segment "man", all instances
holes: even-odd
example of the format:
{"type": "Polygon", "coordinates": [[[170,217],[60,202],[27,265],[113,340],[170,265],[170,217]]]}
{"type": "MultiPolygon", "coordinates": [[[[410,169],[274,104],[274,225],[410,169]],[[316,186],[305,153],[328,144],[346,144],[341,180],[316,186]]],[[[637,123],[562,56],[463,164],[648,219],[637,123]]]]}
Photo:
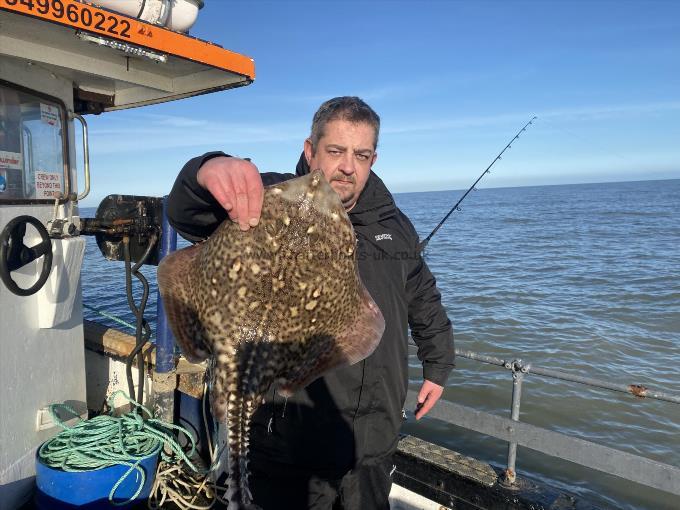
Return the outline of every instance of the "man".
{"type": "MultiPolygon", "coordinates": [[[[380,119],[375,112],[358,97],[338,97],[323,103],[314,117],[310,136],[304,143],[304,151],[295,171],[298,176],[320,168],[347,210],[358,240],[357,255],[361,278],[385,317],[386,329],[377,350],[363,362],[325,374],[286,401],[272,390],[253,418],[251,433],[251,487],[255,503],[265,509],[324,509],[380,510],[389,508],[388,497],[391,484],[392,455],[396,449],[408,380],[408,333],[409,325],[423,365],[424,382],[418,397],[417,419],[425,415],[440,397],[454,360],[453,333],[432,275],[418,252],[418,236],[406,216],[397,208],[389,191],[371,168],[376,161],[380,119]]],[[[263,187],[292,178],[293,174],[260,173],[252,163],[215,152],[190,160],[181,171],[169,197],[168,214],[173,225],[186,238],[196,241],[206,238],[227,216],[244,230],[257,225],[262,205],[263,187]]]]}

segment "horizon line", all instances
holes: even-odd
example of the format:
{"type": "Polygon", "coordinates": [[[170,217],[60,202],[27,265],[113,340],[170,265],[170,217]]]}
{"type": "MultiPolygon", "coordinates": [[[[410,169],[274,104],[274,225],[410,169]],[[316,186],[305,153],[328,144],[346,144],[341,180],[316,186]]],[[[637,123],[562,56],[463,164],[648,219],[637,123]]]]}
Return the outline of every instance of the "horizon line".
{"type": "MultiPolygon", "coordinates": [[[[667,181],[680,180],[680,176],[676,177],[664,177],[645,179],[617,180],[613,181],[576,182],[555,183],[545,184],[531,184],[508,186],[494,186],[476,187],[479,192],[486,189],[503,189],[526,188],[538,187],[561,186],[590,185],[612,184],[629,183],[659,181],[667,181]]],[[[394,195],[401,195],[423,193],[434,193],[454,191],[466,191],[469,187],[464,188],[453,188],[432,190],[420,191],[397,191],[391,193],[394,195]]]]}
{"type": "MultiPolygon", "coordinates": [[[[680,180],[680,177],[662,178],[639,179],[608,181],[586,182],[560,183],[546,184],[535,184],[511,186],[490,186],[477,189],[480,191],[487,189],[503,189],[526,188],[538,187],[559,186],[590,185],[629,183],[659,181],[669,181],[680,180]]],[[[394,195],[402,195],[422,193],[458,192],[464,192],[469,188],[448,188],[444,189],[417,191],[390,192],[394,195]]],[[[104,196],[96,205],[78,204],[81,208],[97,208],[101,202],[105,198],[104,196]]],[[[165,194],[153,195],[160,197],[165,196],[165,194]]]]}

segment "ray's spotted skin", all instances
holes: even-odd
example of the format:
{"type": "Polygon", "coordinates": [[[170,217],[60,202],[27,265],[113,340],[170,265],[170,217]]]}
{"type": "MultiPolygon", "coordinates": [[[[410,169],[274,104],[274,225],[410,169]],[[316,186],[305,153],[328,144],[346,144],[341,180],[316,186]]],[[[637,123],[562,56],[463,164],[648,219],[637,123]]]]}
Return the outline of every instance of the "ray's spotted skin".
{"type": "Polygon", "coordinates": [[[354,231],[340,200],[319,170],[307,175],[266,188],[260,224],[244,233],[232,221],[225,221],[206,242],[170,254],[158,267],[158,283],[172,330],[186,358],[195,363],[212,356],[215,366],[211,400],[214,417],[227,424],[230,466],[229,491],[230,508],[253,508],[249,491],[247,463],[250,419],[272,383],[281,395],[290,395],[332,368],[355,363],[367,357],[377,346],[384,330],[382,314],[362,283],[357,268],[354,231]]]}

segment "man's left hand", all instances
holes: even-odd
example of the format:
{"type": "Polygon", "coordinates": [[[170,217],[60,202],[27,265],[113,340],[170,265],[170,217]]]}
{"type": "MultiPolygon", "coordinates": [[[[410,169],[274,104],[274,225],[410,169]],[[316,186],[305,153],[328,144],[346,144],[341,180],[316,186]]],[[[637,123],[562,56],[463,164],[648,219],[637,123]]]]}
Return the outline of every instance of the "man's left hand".
{"type": "Polygon", "coordinates": [[[425,380],[417,397],[418,403],[415,414],[416,419],[418,420],[427,414],[442,395],[444,389],[443,386],[438,385],[428,380],[425,380]]]}

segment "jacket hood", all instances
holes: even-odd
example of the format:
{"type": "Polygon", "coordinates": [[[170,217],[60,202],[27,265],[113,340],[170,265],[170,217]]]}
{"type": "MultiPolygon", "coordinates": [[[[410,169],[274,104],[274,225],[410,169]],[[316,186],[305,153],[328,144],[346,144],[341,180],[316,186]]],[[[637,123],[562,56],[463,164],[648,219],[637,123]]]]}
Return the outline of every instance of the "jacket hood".
{"type": "MultiPolygon", "coordinates": [[[[350,219],[354,225],[367,225],[381,221],[396,214],[396,205],[392,196],[381,179],[371,170],[366,184],[359,197],[358,201],[349,213],[350,219]]],[[[303,151],[296,167],[296,175],[300,176],[308,174],[310,169],[303,151]]]]}

